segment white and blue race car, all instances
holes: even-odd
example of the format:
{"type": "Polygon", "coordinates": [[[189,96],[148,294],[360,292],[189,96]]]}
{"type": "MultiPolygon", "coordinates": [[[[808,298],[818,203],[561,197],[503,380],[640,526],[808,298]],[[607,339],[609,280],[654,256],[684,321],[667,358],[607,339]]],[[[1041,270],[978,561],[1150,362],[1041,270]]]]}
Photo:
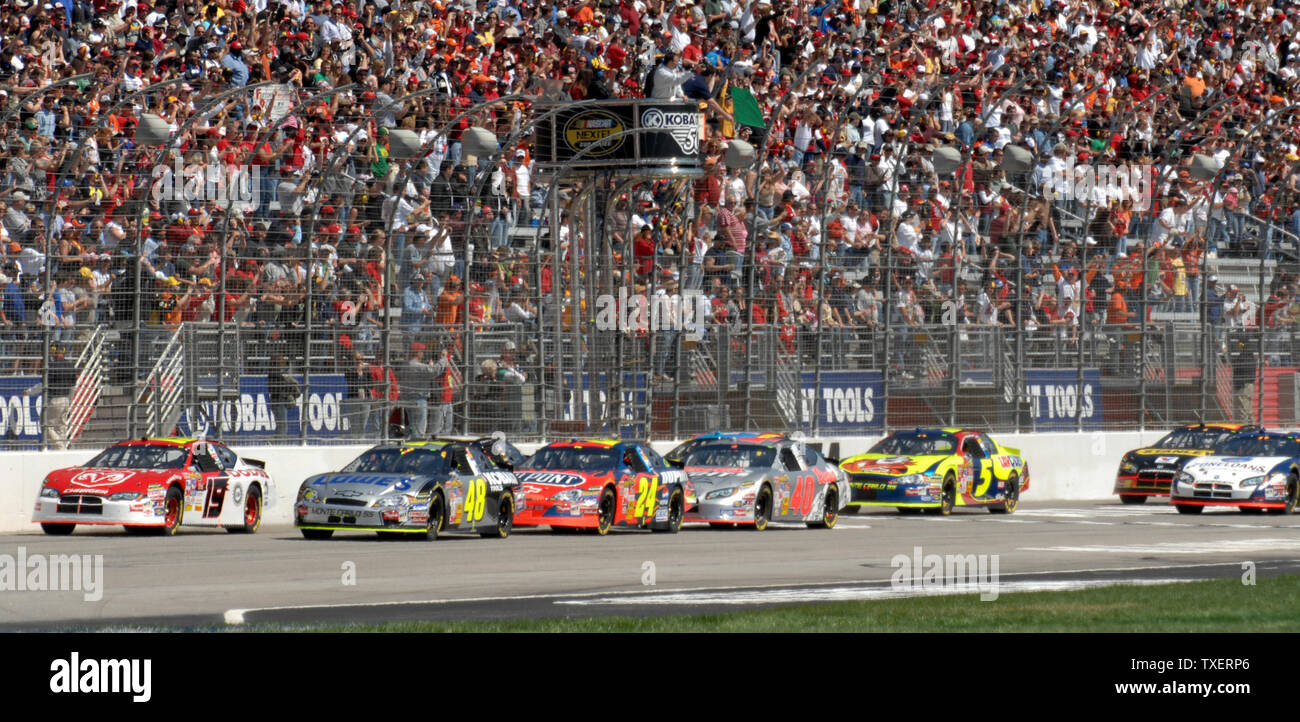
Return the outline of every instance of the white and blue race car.
{"type": "Polygon", "coordinates": [[[1233,436],[1216,447],[1213,454],[1189,460],[1175,477],[1171,492],[1171,502],[1181,514],[1200,514],[1206,506],[1235,506],[1248,513],[1266,510],[1273,513],[1294,513],[1300,493],[1300,434],[1287,432],[1266,432],[1233,436]]]}

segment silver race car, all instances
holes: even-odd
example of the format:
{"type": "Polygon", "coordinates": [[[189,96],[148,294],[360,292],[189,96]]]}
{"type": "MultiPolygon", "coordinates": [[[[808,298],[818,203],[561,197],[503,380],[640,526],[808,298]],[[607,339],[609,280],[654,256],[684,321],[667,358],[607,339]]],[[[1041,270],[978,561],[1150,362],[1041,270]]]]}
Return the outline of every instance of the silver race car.
{"type": "Polygon", "coordinates": [[[295,510],[295,525],[307,539],[327,539],[337,530],[374,531],[385,537],[413,533],[433,540],[443,531],[478,533],[483,537],[504,538],[510,535],[519,498],[519,483],[512,470],[523,455],[500,437],[477,440],[446,439],[375,446],[339,471],[310,477],[299,488],[295,510]]]}
{"type": "Polygon", "coordinates": [[[778,437],[721,439],[695,447],[681,461],[694,487],[698,505],[687,516],[687,521],[703,521],[715,526],[745,525],[761,531],[772,521],[803,521],[810,527],[832,528],[849,499],[847,475],[813,448],[799,441],[778,437]]]}

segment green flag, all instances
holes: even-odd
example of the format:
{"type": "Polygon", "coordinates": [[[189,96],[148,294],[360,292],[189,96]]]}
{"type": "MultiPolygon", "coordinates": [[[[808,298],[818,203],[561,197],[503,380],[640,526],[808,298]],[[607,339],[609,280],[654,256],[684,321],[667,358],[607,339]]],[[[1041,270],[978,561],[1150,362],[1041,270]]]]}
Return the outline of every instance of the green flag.
{"type": "Polygon", "coordinates": [[[762,111],[756,99],[748,89],[733,87],[730,91],[733,104],[733,117],[738,124],[759,128],[765,128],[765,123],[762,111]]]}

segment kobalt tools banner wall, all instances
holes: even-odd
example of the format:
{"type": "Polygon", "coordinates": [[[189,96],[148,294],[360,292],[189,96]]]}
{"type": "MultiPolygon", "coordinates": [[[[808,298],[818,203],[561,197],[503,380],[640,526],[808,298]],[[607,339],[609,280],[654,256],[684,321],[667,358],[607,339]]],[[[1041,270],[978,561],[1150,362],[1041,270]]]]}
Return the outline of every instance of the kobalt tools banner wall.
{"type": "Polygon", "coordinates": [[[39,392],[24,396],[23,391],[41,383],[40,377],[0,377],[0,438],[39,441],[41,437],[41,413],[43,405],[43,398],[39,392]]]}
{"type": "Polygon", "coordinates": [[[1030,369],[1025,372],[1026,384],[1024,392],[1037,431],[1068,431],[1077,429],[1081,418],[1083,430],[1099,429],[1103,419],[1100,372],[1095,368],[1084,368],[1081,383],[1078,369],[1030,369]]]}
{"type": "Polygon", "coordinates": [[[872,432],[881,430],[882,418],[880,411],[884,402],[882,376],[880,372],[868,371],[838,371],[834,372],[822,372],[820,390],[817,385],[817,375],[813,372],[803,372],[801,382],[801,416],[806,428],[811,428],[812,419],[816,416],[822,433],[845,432],[872,432]]]}
{"type": "MultiPolygon", "coordinates": [[[[250,440],[277,437],[297,438],[301,436],[300,420],[305,412],[308,436],[315,439],[340,437],[351,430],[341,412],[348,388],[343,374],[311,375],[309,385],[295,403],[289,404],[287,410],[287,425],[280,425],[270,398],[267,375],[245,375],[240,378],[238,399],[230,399],[223,402],[206,401],[201,404],[202,413],[196,414],[186,411],[178,423],[178,434],[216,437],[216,424],[220,423],[222,438],[228,440],[250,440]]],[[[200,387],[215,388],[215,379],[200,383],[200,387]]],[[[297,375],[296,380],[301,388],[303,378],[297,375]]]]}

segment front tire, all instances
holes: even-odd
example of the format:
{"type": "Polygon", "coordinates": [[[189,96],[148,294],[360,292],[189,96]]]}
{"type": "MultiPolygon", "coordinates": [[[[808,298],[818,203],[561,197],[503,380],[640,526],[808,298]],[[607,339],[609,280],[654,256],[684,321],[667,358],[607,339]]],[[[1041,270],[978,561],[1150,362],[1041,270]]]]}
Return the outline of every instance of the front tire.
{"type": "Polygon", "coordinates": [[[1201,514],[1204,510],[1204,506],[1196,505],[1175,505],[1179,514],[1201,514]]]}
{"type": "Polygon", "coordinates": [[[767,529],[770,521],[772,510],[772,492],[770,486],[763,486],[760,490],[754,502],[754,529],[757,531],[763,531],[767,529]]]}
{"type": "Polygon", "coordinates": [[[1008,480],[1003,502],[989,507],[990,513],[997,514],[1009,514],[1014,513],[1018,506],[1020,487],[1018,475],[1013,472],[1008,480]]]}
{"type": "Polygon", "coordinates": [[[433,492],[429,499],[428,516],[423,538],[427,540],[437,540],[445,525],[445,507],[444,498],[440,490],[433,492]]]}
{"type": "Polygon", "coordinates": [[[950,474],[945,479],[941,494],[941,502],[939,507],[926,508],[926,512],[935,515],[946,516],[950,516],[955,506],[956,494],[956,486],[954,477],[950,474]]]}
{"type": "Polygon", "coordinates": [[[62,536],[69,535],[75,530],[76,524],[54,523],[41,523],[41,528],[46,535],[57,536],[62,536]]]}
{"type": "Polygon", "coordinates": [[[178,486],[171,486],[167,492],[164,504],[164,523],[160,530],[161,535],[170,536],[175,534],[181,523],[183,511],[183,494],[178,486]]]}
{"type": "Polygon", "coordinates": [[[258,531],[262,518],[262,500],[260,487],[255,485],[250,487],[245,497],[245,503],[243,517],[244,523],[242,527],[228,527],[228,531],[232,533],[243,533],[252,534],[258,531]]]}
{"type": "Polygon", "coordinates": [[[1291,474],[1288,480],[1286,504],[1284,508],[1278,509],[1268,509],[1269,513],[1276,514],[1292,514],[1296,511],[1298,499],[1300,499],[1300,482],[1295,474],[1291,474]]]}
{"type": "Polygon", "coordinates": [[[810,528],[816,528],[831,529],[835,527],[838,519],[838,491],[835,485],[830,485],[827,489],[825,498],[823,516],[821,520],[814,522],[808,522],[806,525],[810,528]]]}
{"type": "Polygon", "coordinates": [[[1147,500],[1147,495],[1120,494],[1119,496],[1122,503],[1126,505],[1139,505],[1144,504],[1147,500]]]}
{"type": "Polygon", "coordinates": [[[513,527],[513,520],[514,516],[512,495],[508,493],[503,493],[500,499],[497,515],[497,524],[495,529],[491,531],[481,533],[480,536],[484,538],[495,538],[504,539],[508,537],[513,527]]]}
{"type": "Polygon", "coordinates": [[[595,533],[600,536],[607,535],[612,527],[616,513],[617,503],[616,495],[612,487],[605,487],[601,494],[598,507],[598,514],[597,525],[595,529],[595,533]]]}
{"type": "Polygon", "coordinates": [[[674,534],[680,530],[684,517],[684,498],[681,489],[674,489],[668,503],[668,519],[666,527],[652,527],[652,531],[674,534]]]}

